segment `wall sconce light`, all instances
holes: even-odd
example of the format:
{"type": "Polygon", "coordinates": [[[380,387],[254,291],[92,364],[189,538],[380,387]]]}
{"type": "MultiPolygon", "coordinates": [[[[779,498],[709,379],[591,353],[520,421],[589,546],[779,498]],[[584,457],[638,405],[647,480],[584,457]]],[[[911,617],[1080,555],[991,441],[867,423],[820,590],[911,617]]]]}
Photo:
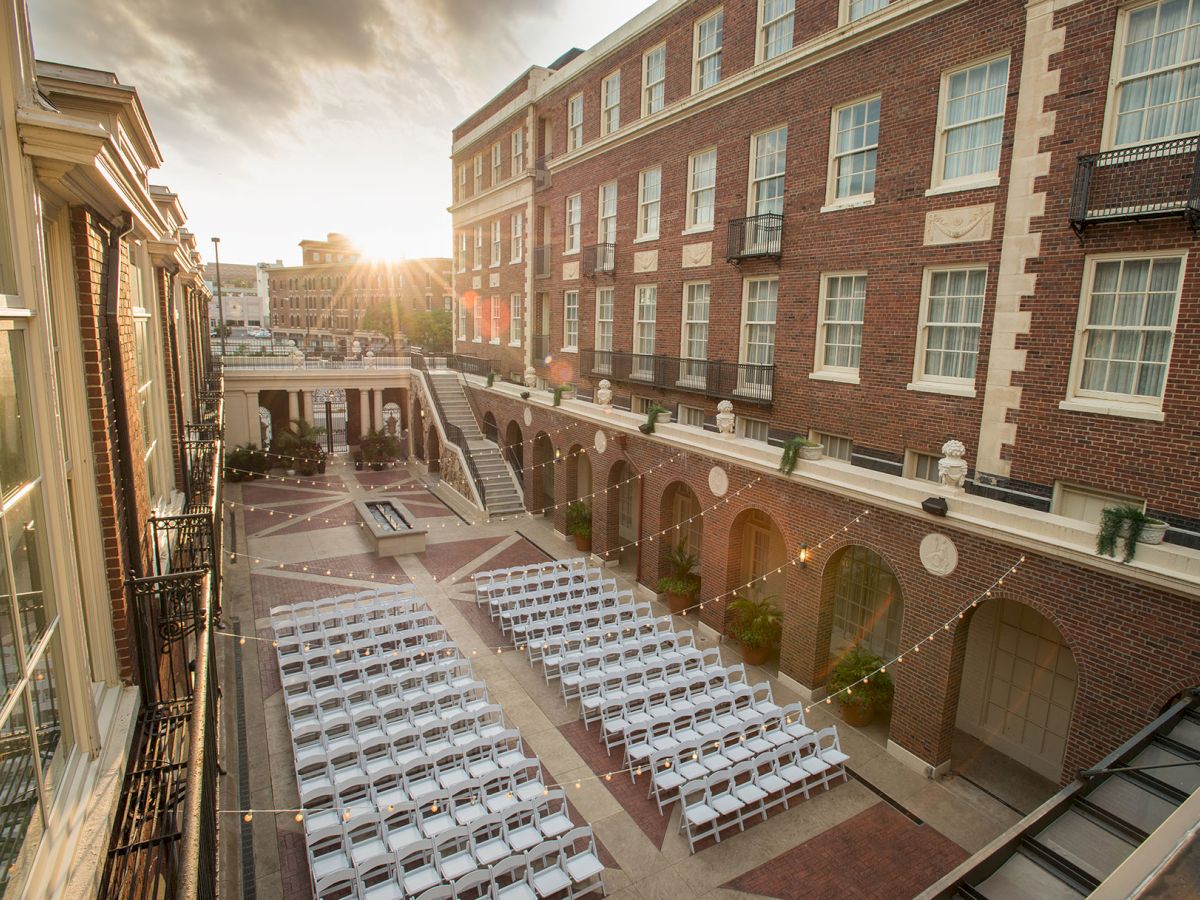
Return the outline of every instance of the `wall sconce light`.
{"type": "Polygon", "coordinates": [[[932,515],[943,517],[947,515],[948,509],[947,501],[941,497],[931,497],[924,500],[921,505],[923,510],[932,515]]]}
{"type": "Polygon", "coordinates": [[[531,395],[529,391],[523,391],[520,395],[521,400],[528,400],[531,395]]]}
{"type": "Polygon", "coordinates": [[[810,554],[809,549],[807,545],[803,545],[800,550],[798,561],[798,567],[805,568],[810,554]]]}

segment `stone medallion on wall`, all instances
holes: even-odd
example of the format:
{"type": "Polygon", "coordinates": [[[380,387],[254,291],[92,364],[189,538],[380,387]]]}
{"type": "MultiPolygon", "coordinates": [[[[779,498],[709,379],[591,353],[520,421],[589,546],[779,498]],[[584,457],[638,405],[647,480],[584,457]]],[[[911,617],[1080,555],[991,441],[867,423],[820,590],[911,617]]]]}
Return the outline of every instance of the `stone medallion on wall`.
{"type": "Polygon", "coordinates": [[[920,545],[919,553],[921,561],[927,571],[934,575],[941,576],[946,576],[950,574],[956,569],[958,562],[958,555],[956,547],[952,540],[944,534],[938,533],[930,533],[923,538],[920,545]]]}
{"type": "Polygon", "coordinates": [[[729,488],[729,483],[727,474],[725,470],[718,466],[711,467],[708,477],[708,482],[710,490],[714,496],[721,497],[725,495],[729,488]]]}
{"type": "Polygon", "coordinates": [[[524,411],[524,422],[527,427],[531,426],[533,418],[532,413],[530,408],[526,407],[524,411]]]}
{"type": "Polygon", "coordinates": [[[607,446],[607,435],[601,430],[597,430],[594,439],[594,446],[597,453],[602,455],[606,452],[607,446]]]}

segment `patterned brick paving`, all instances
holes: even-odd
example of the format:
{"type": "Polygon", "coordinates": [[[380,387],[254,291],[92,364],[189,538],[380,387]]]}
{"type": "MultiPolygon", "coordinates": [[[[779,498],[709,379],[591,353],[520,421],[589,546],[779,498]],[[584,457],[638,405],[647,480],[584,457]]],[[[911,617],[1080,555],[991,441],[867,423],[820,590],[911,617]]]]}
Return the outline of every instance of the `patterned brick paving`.
{"type": "Polygon", "coordinates": [[[306,900],[313,896],[307,860],[304,835],[297,831],[286,831],[281,829],[277,832],[278,836],[279,858],[283,895],[290,900],[306,900]]]}
{"type": "MultiPolygon", "coordinates": [[[[289,563],[284,566],[284,570],[322,576],[328,571],[332,577],[368,582],[368,587],[372,584],[395,584],[406,583],[410,580],[394,557],[377,558],[372,552],[347,556],[321,557],[301,563],[289,563]],[[373,580],[371,574],[376,576],[373,580]]],[[[356,589],[348,586],[338,586],[334,593],[342,593],[356,589]]]]}
{"type": "MultiPolygon", "coordinates": [[[[353,503],[344,503],[319,514],[311,518],[298,521],[273,533],[274,535],[303,533],[327,528],[340,527],[348,523],[357,524],[360,520],[356,509],[353,503]]],[[[275,518],[278,520],[278,512],[275,518]]]]}
{"type": "Polygon", "coordinates": [[[548,561],[550,557],[527,539],[522,538],[521,540],[492,557],[458,582],[472,584],[472,576],[480,572],[548,561]]]}
{"type": "MultiPolygon", "coordinates": [[[[328,496],[334,492],[309,488],[301,488],[272,481],[245,483],[241,486],[243,502],[248,504],[273,503],[297,500],[318,499],[324,496],[328,496]]],[[[330,496],[330,500],[335,498],[330,496]]]]}
{"type": "Polygon", "coordinates": [[[723,887],[786,900],[813,897],[852,898],[856,900],[886,900],[914,896],[965,859],[966,851],[928,825],[918,826],[889,804],[880,802],[823,833],[726,883],[723,887]]]}
{"type": "Polygon", "coordinates": [[[429,543],[425,552],[421,557],[421,562],[430,574],[440,581],[446,578],[504,540],[503,536],[436,543],[429,543]]]}
{"type": "Polygon", "coordinates": [[[454,512],[443,505],[416,501],[405,498],[401,498],[401,502],[418,518],[429,518],[456,517],[454,512]]]}
{"type": "Polygon", "coordinates": [[[305,516],[327,506],[335,497],[329,498],[307,503],[301,503],[279,508],[271,506],[266,502],[247,505],[244,510],[244,526],[247,534],[252,536],[267,528],[274,527],[288,520],[289,516],[305,516]]]}

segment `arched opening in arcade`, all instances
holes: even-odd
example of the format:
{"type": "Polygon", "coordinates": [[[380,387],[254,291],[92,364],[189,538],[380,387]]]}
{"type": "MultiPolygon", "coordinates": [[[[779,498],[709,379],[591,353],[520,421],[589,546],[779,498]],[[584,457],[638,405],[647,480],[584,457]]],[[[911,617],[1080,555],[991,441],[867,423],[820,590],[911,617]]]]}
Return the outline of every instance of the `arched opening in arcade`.
{"type": "Polygon", "coordinates": [[[430,473],[440,473],[440,440],[436,427],[431,423],[428,427],[426,437],[425,448],[426,446],[426,460],[428,467],[430,473]]]}
{"type": "Polygon", "coordinates": [[[551,514],[556,501],[554,486],[555,475],[554,450],[549,436],[544,432],[538,432],[533,441],[532,454],[532,468],[530,486],[533,491],[529,506],[531,510],[551,514]]]}
{"type": "Polygon", "coordinates": [[[493,413],[489,411],[484,414],[482,422],[482,433],[486,439],[495,443],[499,443],[498,429],[496,419],[493,413]]]}
{"type": "Polygon", "coordinates": [[[620,570],[636,577],[639,571],[640,554],[641,506],[642,479],[637,477],[638,473],[626,460],[618,460],[609,470],[607,482],[607,493],[606,546],[608,550],[605,558],[617,560],[620,570]]]}
{"type": "Polygon", "coordinates": [[[659,560],[658,577],[669,575],[667,557],[673,548],[680,548],[697,559],[697,575],[703,550],[703,522],[700,503],[694,491],[681,480],[670,484],[662,494],[659,520],[662,528],[666,529],[659,544],[659,560]]]}
{"type": "MultiPolygon", "coordinates": [[[[769,513],[756,508],[748,508],[738,514],[730,529],[726,591],[736,591],[738,596],[760,601],[771,601],[783,615],[786,609],[787,547],[782,531],[769,513]]],[[[778,670],[779,646],[770,647],[764,666],[771,670],[778,670]]],[[[727,628],[729,624],[729,603],[724,605],[727,628]]]]}

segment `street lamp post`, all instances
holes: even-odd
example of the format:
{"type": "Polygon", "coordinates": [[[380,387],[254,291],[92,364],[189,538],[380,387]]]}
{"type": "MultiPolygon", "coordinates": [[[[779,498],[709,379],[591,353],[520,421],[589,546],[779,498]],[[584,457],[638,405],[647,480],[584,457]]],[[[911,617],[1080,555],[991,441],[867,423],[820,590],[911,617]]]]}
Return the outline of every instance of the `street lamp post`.
{"type": "Polygon", "coordinates": [[[212,242],[214,246],[214,252],[216,268],[216,282],[218,303],[219,325],[219,332],[222,358],[226,355],[226,330],[224,314],[219,255],[219,249],[220,237],[213,237],[212,242]]]}

